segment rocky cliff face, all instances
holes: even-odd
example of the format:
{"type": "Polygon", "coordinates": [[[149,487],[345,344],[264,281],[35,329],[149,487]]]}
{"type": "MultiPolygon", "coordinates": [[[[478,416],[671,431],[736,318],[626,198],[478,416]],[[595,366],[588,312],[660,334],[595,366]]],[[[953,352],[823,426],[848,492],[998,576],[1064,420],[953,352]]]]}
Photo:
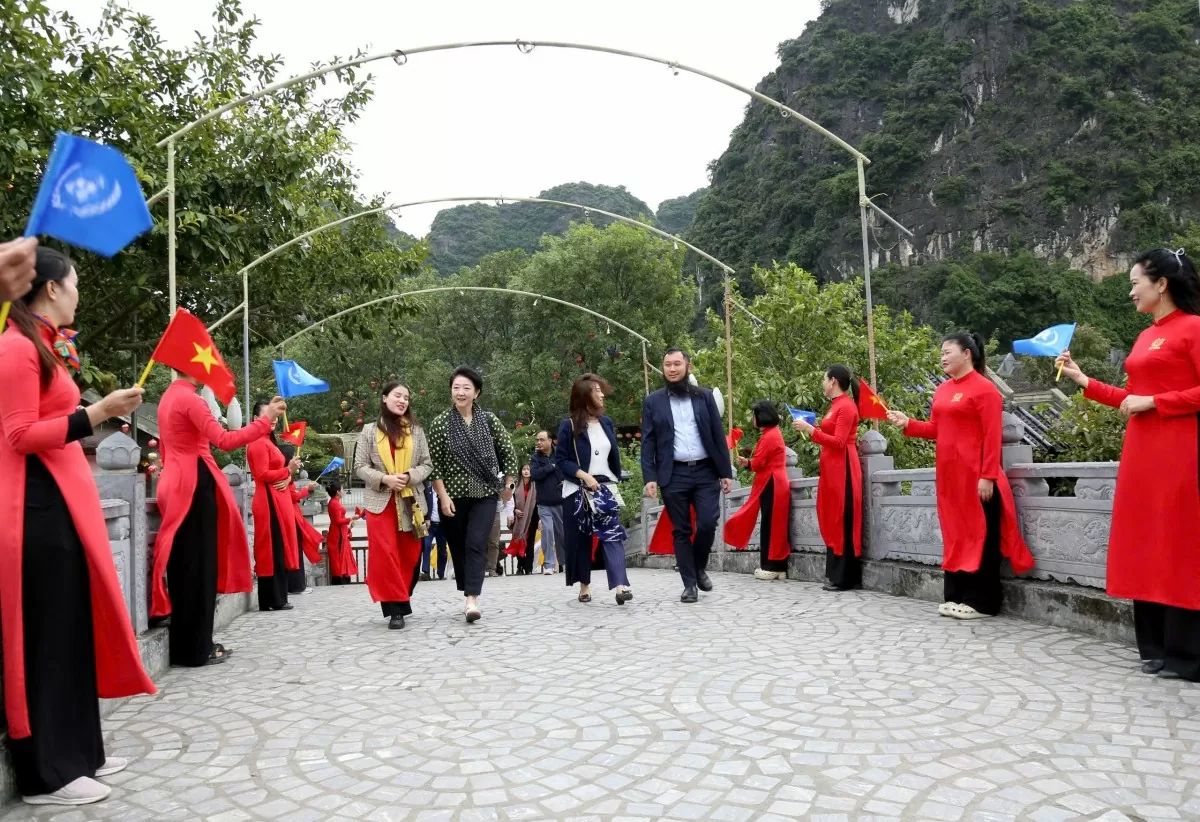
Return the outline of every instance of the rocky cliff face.
{"type": "MultiPolygon", "coordinates": [[[[962,253],[1028,248],[1041,258],[1063,258],[1099,279],[1125,269],[1133,251],[1161,243],[1200,211],[1200,23],[1193,0],[1075,0],[832,0],[801,37],[779,46],[780,65],[758,88],[816,120],[859,148],[873,161],[867,170],[868,195],[916,234],[911,241],[876,219],[871,226],[872,262],[919,265],[962,253]]],[[[739,261],[739,268],[791,259],[828,279],[861,271],[856,172],[850,156],[800,124],[753,103],[725,153],[710,166],[712,186],[698,209],[690,239],[723,259],[739,261]]]]}

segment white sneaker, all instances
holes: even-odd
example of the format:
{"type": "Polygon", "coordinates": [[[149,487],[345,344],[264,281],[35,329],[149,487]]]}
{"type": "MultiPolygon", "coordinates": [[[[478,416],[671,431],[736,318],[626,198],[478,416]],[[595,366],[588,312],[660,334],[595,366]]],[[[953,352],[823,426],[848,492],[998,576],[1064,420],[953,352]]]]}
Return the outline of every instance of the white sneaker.
{"type": "Polygon", "coordinates": [[[761,580],[776,580],[780,578],[780,574],[777,572],[766,571],[760,568],[755,570],[754,574],[754,578],[761,580]]]}
{"type": "Polygon", "coordinates": [[[555,575],[556,571],[550,568],[545,568],[542,573],[544,575],[555,575]]]}
{"type": "Polygon", "coordinates": [[[957,604],[951,609],[950,616],[960,620],[970,620],[990,618],[991,615],[982,613],[970,606],[963,604],[957,604]]]}
{"type": "Polygon", "coordinates": [[[80,777],[57,791],[49,794],[22,797],[24,802],[31,805],[52,805],[75,806],[95,803],[106,799],[111,793],[111,788],[87,777],[80,777]]]}
{"type": "Polygon", "coordinates": [[[125,758],[115,757],[107,757],[103,765],[96,772],[96,777],[105,777],[113,775],[126,769],[129,764],[129,760],[125,758]]]}

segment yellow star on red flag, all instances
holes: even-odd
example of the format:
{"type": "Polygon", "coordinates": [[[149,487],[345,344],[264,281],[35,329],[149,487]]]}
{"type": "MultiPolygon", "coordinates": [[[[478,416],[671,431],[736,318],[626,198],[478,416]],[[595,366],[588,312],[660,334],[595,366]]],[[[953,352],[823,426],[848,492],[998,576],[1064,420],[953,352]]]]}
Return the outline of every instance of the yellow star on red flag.
{"type": "Polygon", "coordinates": [[[198,343],[192,342],[196,350],[196,355],[190,360],[204,366],[207,373],[211,374],[212,368],[219,365],[219,361],[214,353],[214,346],[210,344],[203,347],[198,343]]]}

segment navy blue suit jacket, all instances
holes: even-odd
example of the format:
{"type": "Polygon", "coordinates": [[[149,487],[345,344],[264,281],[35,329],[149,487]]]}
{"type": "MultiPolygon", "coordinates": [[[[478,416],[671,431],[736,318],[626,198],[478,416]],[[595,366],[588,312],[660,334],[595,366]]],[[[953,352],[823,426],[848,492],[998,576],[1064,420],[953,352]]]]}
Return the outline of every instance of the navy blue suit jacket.
{"type": "MultiPolygon", "coordinates": [[[[642,415],[642,442],[641,461],[644,483],[655,482],[664,487],[670,483],[674,461],[674,423],[667,388],[656,390],[644,399],[642,415]]],[[[691,399],[695,418],[706,454],[713,461],[718,477],[731,479],[733,475],[729,452],[716,401],[711,391],[700,387],[692,387],[691,399]]]]}
{"type": "MultiPolygon", "coordinates": [[[[580,469],[587,471],[590,464],[591,442],[586,429],[580,432],[574,432],[570,418],[560,423],[555,454],[555,461],[564,477],[575,484],[579,484],[576,474],[580,469]],[[577,453],[579,459],[584,460],[586,464],[582,466],[577,462],[577,453]]],[[[619,483],[622,477],[619,449],[612,420],[606,416],[600,416],[599,422],[610,442],[610,450],[608,460],[609,469],[608,478],[619,483]]]]}

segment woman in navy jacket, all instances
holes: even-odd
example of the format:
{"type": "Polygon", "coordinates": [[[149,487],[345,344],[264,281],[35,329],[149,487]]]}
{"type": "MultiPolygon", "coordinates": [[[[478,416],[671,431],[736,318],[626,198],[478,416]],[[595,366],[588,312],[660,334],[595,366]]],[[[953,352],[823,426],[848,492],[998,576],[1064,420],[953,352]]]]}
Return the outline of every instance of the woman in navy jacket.
{"type": "Polygon", "coordinates": [[[610,590],[614,590],[617,604],[622,605],[633,598],[626,573],[624,545],[627,535],[620,524],[617,509],[621,503],[617,484],[621,477],[620,455],[612,420],[602,415],[606,394],[612,391],[611,386],[596,374],[588,373],[574,381],[570,398],[570,417],[562,422],[558,433],[555,460],[563,474],[564,524],[565,546],[568,558],[566,580],[568,586],[580,583],[579,602],[591,602],[590,585],[593,566],[606,569],[610,590]],[[585,504],[587,495],[580,491],[581,487],[591,492],[592,505],[585,504]]]}

